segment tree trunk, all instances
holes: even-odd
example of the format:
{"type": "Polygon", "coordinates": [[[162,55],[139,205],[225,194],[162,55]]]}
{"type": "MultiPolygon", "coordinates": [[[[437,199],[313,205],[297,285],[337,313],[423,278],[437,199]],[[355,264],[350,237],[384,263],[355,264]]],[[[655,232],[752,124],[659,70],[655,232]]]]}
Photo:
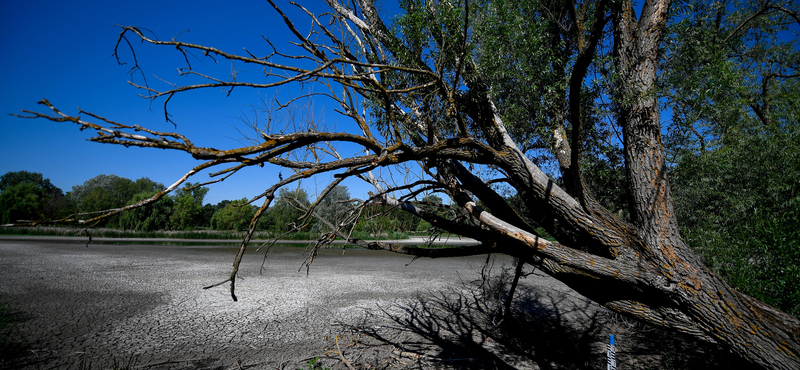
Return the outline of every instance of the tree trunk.
{"type": "Polygon", "coordinates": [[[621,3],[615,11],[615,52],[625,96],[619,96],[619,118],[623,131],[632,220],[644,246],[639,257],[641,262],[647,262],[656,279],[664,283],[659,287],[661,297],[651,302],[645,301],[632,304],[623,301],[606,303],[612,307],[657,322],[660,318],[647,315],[648,310],[676,309],[676,323],[672,327],[724,345],[748,360],[765,368],[800,369],[800,347],[798,343],[800,328],[796,319],[761,303],[734,290],[704,266],[681,238],[671,196],[661,137],[661,125],[655,92],[656,67],[669,1],[648,1],[642,9],[642,15],[637,23],[630,3],[621,3]]]}
{"type": "MultiPolygon", "coordinates": [[[[624,95],[616,96],[619,123],[622,127],[631,207],[632,223],[628,224],[592,201],[580,201],[551,182],[543,172],[526,158],[504,130],[502,121],[490,100],[474,105],[474,120],[479,122],[493,115],[493,123],[482,127],[492,146],[503,153],[497,160],[528,207],[535,221],[558,239],[559,243],[548,242],[468,202],[460,203],[485,225],[516,241],[522,241],[526,247],[503,249],[509,253],[537,266],[585,296],[613,310],[634,316],[650,323],[680,331],[728,349],[761,368],[800,369],[800,321],[732,289],[722,279],[706,268],[681,237],[671,195],[661,134],[660,118],[654,89],[658,56],[670,0],[646,1],[640,20],[636,20],[630,3],[619,2],[613,12],[616,62],[624,95]]],[[[459,176],[460,182],[470,188],[468,181],[459,176]]]]}

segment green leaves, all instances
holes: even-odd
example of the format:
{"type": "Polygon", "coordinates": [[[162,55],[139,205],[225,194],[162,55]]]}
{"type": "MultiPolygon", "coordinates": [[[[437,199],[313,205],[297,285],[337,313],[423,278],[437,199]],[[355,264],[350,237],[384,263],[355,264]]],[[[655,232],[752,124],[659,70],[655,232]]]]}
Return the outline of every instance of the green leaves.
{"type": "Polygon", "coordinates": [[[255,213],[255,208],[247,203],[247,198],[243,198],[229,203],[219,210],[215,212],[211,220],[211,227],[216,230],[246,230],[251,220],[255,213]]]}
{"type": "Polygon", "coordinates": [[[174,197],[174,207],[170,219],[170,228],[174,230],[191,230],[204,224],[203,215],[203,200],[208,191],[208,188],[202,187],[194,187],[198,185],[187,182],[182,189],[178,190],[174,197]]]}
{"type": "Polygon", "coordinates": [[[746,129],[755,125],[774,125],[783,126],[796,124],[800,101],[800,90],[797,85],[800,56],[796,31],[793,36],[787,30],[787,25],[795,21],[785,13],[775,11],[760,1],[713,2],[691,1],[682,13],[675,14],[675,21],[669,27],[670,31],[662,57],[660,85],[666,107],[672,110],[672,120],[667,141],[669,150],[703,150],[721,144],[730,131],[746,129]]]}
{"type": "Polygon", "coordinates": [[[25,171],[9,172],[0,177],[0,220],[0,224],[12,223],[21,220],[50,220],[65,216],[69,213],[69,206],[61,190],[52,184],[49,179],[44,178],[42,174],[25,171]]]}
{"type": "Polygon", "coordinates": [[[800,316],[800,291],[793,282],[800,281],[800,172],[800,127],[787,132],[776,128],[758,127],[747,131],[731,132],[724,146],[695,155],[685,154],[672,173],[675,204],[684,237],[710,267],[718,272],[734,287],[796,316],[800,316]]]}
{"type": "Polygon", "coordinates": [[[800,131],[797,126],[800,109],[800,87],[797,76],[798,58],[797,38],[786,37],[786,25],[792,22],[784,13],[770,11],[762,1],[715,2],[691,1],[670,26],[670,34],[662,65],[661,83],[666,108],[671,108],[672,118],[665,141],[667,150],[676,164],[671,173],[676,207],[684,238],[703,258],[706,264],[721,275],[734,287],[796,316],[800,316],[800,291],[793,282],[800,280],[799,230],[800,198],[800,131]]]}
{"type": "MultiPolygon", "coordinates": [[[[353,204],[350,200],[350,194],[346,186],[337,185],[319,203],[315,211],[320,217],[337,226],[344,222],[348,215],[354,209],[353,204]]],[[[315,225],[313,231],[326,232],[331,231],[329,227],[319,220],[315,225]]]]}
{"type": "Polygon", "coordinates": [[[563,31],[558,23],[566,8],[557,6],[552,10],[537,2],[494,1],[481,3],[481,12],[475,15],[474,37],[476,45],[475,56],[481,77],[490,90],[515,140],[524,147],[550,147],[543,143],[549,139],[551,128],[562,123],[565,115],[570,58],[575,56],[576,51],[568,33],[563,31]]]}
{"type": "Polygon", "coordinates": [[[301,226],[304,221],[299,219],[306,213],[305,210],[310,204],[307,194],[304,189],[300,188],[293,190],[288,190],[282,187],[279,192],[278,197],[259,222],[259,228],[279,232],[286,232],[301,226]]]}
{"type": "MultiPolygon", "coordinates": [[[[123,212],[120,216],[118,222],[120,227],[127,230],[146,231],[167,230],[169,227],[169,220],[174,208],[174,200],[170,197],[164,197],[158,201],[148,205],[123,212]]],[[[155,195],[156,191],[145,191],[135,195],[128,203],[133,204],[140,202],[155,195]]]]}
{"type": "Polygon", "coordinates": [[[0,224],[12,223],[21,220],[35,220],[44,218],[43,209],[44,198],[46,197],[46,192],[41,188],[30,182],[22,182],[6,188],[0,195],[0,224]]]}

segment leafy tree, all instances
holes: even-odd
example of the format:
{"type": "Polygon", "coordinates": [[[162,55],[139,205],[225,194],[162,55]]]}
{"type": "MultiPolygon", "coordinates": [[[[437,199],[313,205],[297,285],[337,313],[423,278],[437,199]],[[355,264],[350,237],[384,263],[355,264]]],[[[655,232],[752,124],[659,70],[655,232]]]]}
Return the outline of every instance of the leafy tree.
{"type": "Polygon", "coordinates": [[[156,182],[146,177],[135,180],[135,181],[129,183],[129,188],[123,189],[122,188],[119,196],[124,197],[128,194],[132,194],[127,198],[130,199],[136,194],[144,192],[156,192],[161,190],[166,187],[161,183],[156,182]]]}
{"type": "MultiPolygon", "coordinates": [[[[157,183],[147,178],[142,178],[135,181],[114,175],[109,175],[101,174],[86,181],[82,184],[73,186],[72,191],[67,193],[67,197],[81,213],[92,213],[114,208],[120,208],[129,204],[133,204],[132,199],[137,195],[143,193],[154,193],[164,188],[163,184],[157,183]]],[[[105,223],[108,226],[116,226],[119,217],[113,217],[105,223]]]]}
{"type": "Polygon", "coordinates": [[[118,207],[124,205],[120,199],[114,196],[112,190],[107,190],[101,187],[94,187],[83,196],[78,204],[80,209],[85,212],[95,212],[118,207]]]}
{"type": "MultiPolygon", "coordinates": [[[[505,253],[533,265],[607,308],[714,343],[763,368],[792,369],[800,367],[800,321],[730,287],[720,276],[707,268],[682,237],[674,204],[660,116],[658,66],[662,56],[672,53],[671,60],[691,51],[664,52],[671,0],[647,0],[636,13],[632,2],[606,0],[570,2],[530,1],[401,2],[405,12],[391,26],[385,23],[372,0],[360,0],[344,3],[330,0],[331,12],[311,16],[312,32],[302,31],[271,1],[302,48],[303,55],[275,54],[262,58],[184,42],[154,40],[135,27],[122,27],[118,47],[134,48],[129,39],[231,61],[264,67],[269,79],[253,82],[208,75],[207,84],[171,85],[163,92],[146,87],[150,100],[164,97],[174,104],[183,91],[206,88],[273,87],[296,82],[318,83],[342,115],[355,122],[342,132],[328,132],[314,122],[291,131],[266,125],[259,133],[260,143],[230,151],[196,146],[178,134],[157,134],[119,123],[110,128],[62,112],[43,100],[52,113],[27,112],[34,116],[91,127],[101,133],[91,140],[106,143],[182,150],[205,162],[187,173],[187,177],[212,167],[277,165],[296,172],[265,188],[243,245],[249,240],[259,218],[266,213],[280,188],[316,175],[335,175],[330,191],[347,178],[365,180],[374,186],[380,203],[414,215],[435,227],[479,240],[478,246],[438,249],[416,248],[350,239],[363,247],[431,257],[505,253]],[[426,191],[443,192],[452,200],[453,218],[446,218],[409,200],[426,191]],[[535,225],[528,223],[496,190],[496,183],[512,188],[535,225]],[[615,189],[604,191],[591,187],[603,187],[623,169],[615,158],[624,158],[625,196],[620,200],[615,189]],[[359,147],[344,158],[334,143],[359,147]],[[536,224],[557,240],[549,241],[536,233],[536,224]],[[383,178],[374,176],[373,169],[392,167],[383,178]],[[477,164],[494,172],[489,177],[473,170],[477,164]],[[623,218],[616,209],[624,203],[629,209],[623,218]],[[606,142],[613,132],[622,140],[606,142]],[[303,69],[308,58],[315,69],[303,69]],[[607,162],[593,170],[592,163],[607,162]]],[[[781,25],[794,24],[799,12],[792,3],[753,2],[741,24],[779,16],[781,25]]],[[[776,105],[762,94],[751,101],[762,111],[776,105]]],[[[236,256],[230,279],[232,296],[242,254],[236,256]]],[[[234,211],[225,207],[214,215],[220,224],[234,211]]],[[[339,202],[324,204],[327,195],[310,206],[322,210],[339,202]]],[[[720,105],[720,117],[737,117],[738,113],[720,105]]],[[[368,205],[362,202],[348,213],[348,221],[368,205]]],[[[780,123],[765,113],[765,125],[780,123]]],[[[144,59],[134,59],[137,69],[144,59]]]]}
{"type": "Polygon", "coordinates": [[[64,217],[69,214],[70,208],[62,190],[52,184],[49,179],[44,178],[42,174],[24,171],[9,172],[0,177],[0,203],[3,209],[0,223],[11,223],[21,219],[32,220],[36,219],[43,220],[51,220],[64,217]]]}
{"type": "Polygon", "coordinates": [[[672,172],[676,195],[676,209],[684,236],[710,268],[721,274],[734,287],[796,316],[800,316],[800,291],[787,282],[799,280],[797,245],[797,201],[794,194],[800,169],[797,125],[800,109],[800,84],[798,40],[781,36],[793,21],[782,4],[748,1],[720,2],[691,1],[670,27],[661,82],[666,106],[674,112],[667,139],[667,152],[676,164],[672,172]]]}
{"type": "Polygon", "coordinates": [[[298,188],[294,190],[289,190],[282,188],[279,192],[275,205],[271,207],[268,213],[262,220],[264,229],[281,232],[293,230],[302,226],[302,221],[300,218],[305,215],[306,211],[310,205],[306,191],[302,188],[298,188]]]}
{"type": "Polygon", "coordinates": [[[314,226],[313,231],[320,232],[326,232],[333,231],[328,224],[329,223],[338,227],[345,227],[351,225],[348,218],[353,209],[353,204],[348,190],[346,186],[338,185],[330,189],[328,193],[323,195],[322,199],[316,200],[316,212],[321,220],[314,226]]]}
{"type": "Polygon", "coordinates": [[[0,224],[7,224],[15,222],[19,220],[31,220],[44,219],[43,208],[43,204],[47,195],[44,189],[37,187],[33,182],[22,182],[5,188],[0,195],[0,224]]]}
{"type": "Polygon", "coordinates": [[[110,200],[109,192],[112,192],[116,185],[126,180],[115,175],[109,175],[101,174],[86,181],[82,184],[73,186],[72,190],[67,193],[67,197],[74,203],[81,212],[88,212],[102,210],[108,208],[95,208],[98,207],[106,207],[113,202],[114,204],[127,202],[131,197],[124,198],[121,200],[118,199],[110,200]],[[93,191],[95,193],[90,195],[93,191]]]}
{"type": "Polygon", "coordinates": [[[432,225],[428,222],[423,220],[419,222],[415,231],[420,232],[428,232],[432,227],[432,225]]]}
{"type": "Polygon", "coordinates": [[[198,184],[186,183],[184,188],[177,191],[174,197],[174,205],[170,219],[170,228],[177,230],[189,230],[203,224],[203,200],[208,191],[208,188],[202,187],[194,187],[198,184]]]}
{"type": "MultiPolygon", "coordinates": [[[[135,208],[121,214],[119,218],[119,226],[124,229],[138,231],[150,231],[165,230],[169,229],[170,222],[175,208],[175,201],[170,197],[164,197],[158,201],[144,205],[143,207],[135,208]]],[[[144,192],[134,195],[128,204],[137,204],[146,200],[156,194],[155,190],[150,192],[144,192]]]]}
{"type": "Polygon", "coordinates": [[[800,187],[797,181],[800,177],[800,130],[796,126],[789,135],[774,134],[767,128],[757,128],[736,138],[728,137],[726,145],[695,155],[683,155],[673,174],[676,190],[676,211],[682,223],[684,235],[713,270],[717,271],[738,289],[796,316],[800,316],[800,291],[793,282],[800,281],[800,187]]]}
{"type": "Polygon", "coordinates": [[[15,185],[22,183],[31,183],[35,186],[49,192],[54,192],[58,188],[51,183],[49,179],[44,178],[41,173],[30,172],[22,170],[24,171],[9,172],[1,176],[0,177],[0,192],[15,185]]]}
{"type": "Polygon", "coordinates": [[[246,230],[252,219],[255,211],[251,205],[247,204],[247,198],[243,198],[239,200],[235,200],[224,205],[224,207],[215,212],[211,220],[211,227],[215,230],[246,230]]]}
{"type": "Polygon", "coordinates": [[[676,15],[678,21],[670,25],[664,55],[661,81],[665,107],[671,109],[672,119],[668,127],[667,144],[668,153],[678,156],[685,151],[703,151],[724,144],[729,136],[734,141],[738,140],[736,132],[758,125],[783,127],[796,125],[800,116],[800,70],[800,54],[797,31],[790,31],[791,23],[797,23],[797,13],[780,3],[747,0],[725,1],[696,1],[688,1],[685,9],[676,15]],[[786,37],[790,32],[794,33],[793,37],[786,37]]]}
{"type": "Polygon", "coordinates": [[[216,205],[208,204],[203,205],[199,224],[203,227],[210,227],[213,215],[218,209],[216,205]]]}

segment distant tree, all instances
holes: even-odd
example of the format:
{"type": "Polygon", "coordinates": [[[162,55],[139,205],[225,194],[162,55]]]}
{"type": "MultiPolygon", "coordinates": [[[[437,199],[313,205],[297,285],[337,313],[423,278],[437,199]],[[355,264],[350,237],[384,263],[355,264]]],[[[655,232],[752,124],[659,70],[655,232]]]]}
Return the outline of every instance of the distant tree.
{"type": "Polygon", "coordinates": [[[239,200],[230,201],[221,208],[215,212],[211,220],[211,227],[216,230],[245,230],[249,225],[252,218],[255,213],[253,206],[247,204],[247,198],[243,198],[239,200]]]}
{"type": "Polygon", "coordinates": [[[215,208],[213,204],[208,203],[203,205],[202,210],[200,217],[200,221],[199,225],[202,227],[210,227],[211,221],[212,216],[213,218],[213,213],[215,212],[215,208]]]}
{"type": "MultiPolygon", "coordinates": [[[[144,206],[133,209],[120,215],[118,223],[121,228],[129,230],[140,231],[151,231],[164,230],[168,229],[170,220],[174,207],[174,200],[170,197],[164,197],[158,201],[144,206]]],[[[134,195],[128,204],[135,204],[143,201],[153,196],[156,192],[152,191],[150,192],[144,192],[134,195]]]]}
{"type": "MultiPolygon", "coordinates": [[[[358,219],[354,230],[371,235],[385,234],[389,232],[415,232],[421,220],[413,215],[403,211],[395,206],[388,206],[379,201],[369,200],[363,209],[361,215],[358,219]]],[[[435,202],[441,203],[441,198],[431,200],[435,202]]]]}
{"type": "Polygon", "coordinates": [[[427,203],[434,205],[441,205],[442,203],[442,198],[439,196],[435,194],[428,194],[423,197],[422,202],[427,203]]]}
{"type": "Polygon", "coordinates": [[[31,182],[22,182],[5,188],[0,195],[0,223],[5,224],[11,223],[20,220],[37,220],[44,219],[43,209],[43,205],[46,195],[45,191],[31,182]]]}
{"type": "MultiPolygon", "coordinates": [[[[155,182],[147,178],[141,178],[135,181],[114,175],[101,174],[86,181],[82,184],[73,186],[72,191],[67,193],[67,198],[71,201],[78,212],[83,213],[95,212],[108,209],[120,208],[132,203],[133,196],[143,193],[153,194],[163,189],[163,184],[155,182]]],[[[117,226],[118,217],[112,217],[104,222],[105,226],[117,226]]]]}
{"type": "Polygon", "coordinates": [[[1,176],[0,177],[0,191],[4,190],[20,183],[31,183],[38,187],[43,189],[48,192],[54,192],[58,188],[50,182],[49,178],[44,178],[41,173],[31,172],[26,171],[9,172],[1,176]]]}
{"type": "Polygon", "coordinates": [[[102,187],[96,187],[91,189],[76,203],[82,212],[91,212],[114,208],[124,205],[129,199],[122,200],[113,196],[112,190],[107,190],[102,187]]]}
{"type": "Polygon", "coordinates": [[[421,232],[427,232],[431,230],[432,229],[432,225],[428,222],[424,220],[421,220],[418,224],[416,230],[414,231],[421,232]]]}
{"type": "MultiPolygon", "coordinates": [[[[402,213],[391,207],[378,204],[364,208],[361,216],[357,221],[354,230],[372,236],[377,236],[385,234],[392,231],[399,231],[403,230],[401,227],[399,217],[402,213]]],[[[406,228],[405,231],[413,231],[406,228]]]]}
{"type": "Polygon", "coordinates": [[[119,205],[125,204],[130,198],[116,199],[111,200],[110,194],[117,185],[126,180],[115,175],[109,175],[101,174],[86,181],[82,184],[73,186],[71,191],[67,193],[67,197],[75,204],[79,211],[84,212],[88,212],[100,210],[108,208],[96,208],[96,207],[112,203],[119,205]],[[90,195],[94,190],[95,194],[90,195]],[[105,198],[105,200],[100,199],[105,198]]]}
{"type": "Polygon", "coordinates": [[[0,177],[0,196],[2,200],[0,207],[2,214],[2,223],[9,223],[21,219],[52,220],[67,216],[70,211],[69,203],[65,198],[62,190],[52,184],[49,179],[45,178],[39,173],[23,171],[9,172],[0,177]]]}
{"type": "Polygon", "coordinates": [[[131,199],[136,194],[144,192],[153,192],[160,191],[166,187],[161,183],[156,182],[152,180],[147,177],[143,177],[132,182],[128,184],[128,189],[123,188],[118,192],[119,196],[123,197],[128,196],[127,199],[131,199]]]}
{"type": "Polygon", "coordinates": [[[170,228],[176,230],[189,230],[203,224],[203,200],[208,191],[208,188],[202,187],[193,187],[197,185],[187,182],[184,187],[178,190],[174,197],[174,205],[170,219],[170,228]]]}
{"type": "MultiPolygon", "coordinates": [[[[338,226],[342,226],[347,224],[347,217],[354,208],[353,202],[351,200],[349,192],[346,186],[337,185],[327,194],[321,199],[317,200],[316,212],[319,217],[332,224],[338,226]]],[[[327,232],[332,231],[328,225],[322,221],[318,221],[314,226],[313,230],[317,232],[327,232]]]]}
{"type": "Polygon", "coordinates": [[[280,190],[274,206],[270,208],[269,212],[263,219],[263,229],[267,229],[280,232],[283,231],[289,231],[302,226],[300,218],[305,214],[310,204],[306,191],[301,188],[290,190],[284,188],[280,190]]]}

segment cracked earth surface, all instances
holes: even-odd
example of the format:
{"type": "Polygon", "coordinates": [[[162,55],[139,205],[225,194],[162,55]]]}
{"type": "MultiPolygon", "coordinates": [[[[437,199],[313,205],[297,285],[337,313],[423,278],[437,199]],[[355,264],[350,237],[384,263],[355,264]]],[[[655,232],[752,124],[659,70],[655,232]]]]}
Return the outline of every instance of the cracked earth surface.
{"type": "MultiPolygon", "coordinates": [[[[19,339],[26,344],[25,353],[11,366],[33,368],[106,368],[135,363],[137,368],[160,369],[305,368],[309,359],[326,353],[331,348],[333,335],[345,339],[348,326],[368,323],[373,327],[393,324],[387,316],[409,315],[407,301],[475,278],[486,257],[413,260],[409,257],[381,251],[349,250],[343,255],[341,250],[323,250],[313,263],[308,277],[305,268],[298,271],[304,259],[304,248],[273,248],[264,263],[264,253],[248,252],[243,260],[236,289],[239,302],[232,302],[228,283],[205,291],[201,288],[227,279],[235,252],[235,247],[95,244],[85,247],[85,241],[59,242],[2,238],[0,242],[0,298],[24,317],[18,325],[19,339]]],[[[556,280],[541,277],[534,283],[551,289],[560,286],[556,280]]],[[[578,298],[583,309],[592,305],[578,298]]]]}

